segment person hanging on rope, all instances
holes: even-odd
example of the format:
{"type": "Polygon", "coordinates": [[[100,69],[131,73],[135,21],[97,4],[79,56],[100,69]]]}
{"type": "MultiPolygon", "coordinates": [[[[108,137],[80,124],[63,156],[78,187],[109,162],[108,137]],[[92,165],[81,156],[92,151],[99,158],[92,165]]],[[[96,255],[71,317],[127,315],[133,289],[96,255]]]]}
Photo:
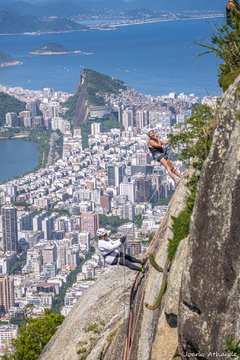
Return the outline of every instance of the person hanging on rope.
{"type": "Polygon", "coordinates": [[[227,24],[231,27],[235,26],[234,25],[234,19],[236,19],[240,20],[240,6],[237,0],[229,0],[226,5],[226,18],[227,24]]]}
{"type": "Polygon", "coordinates": [[[96,233],[99,239],[98,242],[98,249],[104,258],[106,262],[110,265],[115,265],[119,264],[123,266],[127,266],[129,269],[137,271],[144,273],[145,269],[143,265],[145,264],[145,260],[140,260],[131,256],[124,254],[117,249],[126,241],[127,237],[126,234],[119,239],[115,241],[108,237],[107,230],[103,228],[99,228],[96,233]],[[135,263],[142,265],[141,268],[133,263],[135,263]]]}
{"type": "Polygon", "coordinates": [[[154,160],[155,160],[159,162],[165,167],[168,172],[169,175],[174,181],[176,185],[177,182],[174,175],[175,175],[179,178],[183,177],[182,176],[173,166],[171,162],[168,158],[167,152],[167,148],[163,149],[163,145],[169,145],[168,141],[160,139],[155,133],[154,130],[150,130],[149,129],[148,134],[149,139],[147,144],[148,148],[152,155],[154,160]]]}

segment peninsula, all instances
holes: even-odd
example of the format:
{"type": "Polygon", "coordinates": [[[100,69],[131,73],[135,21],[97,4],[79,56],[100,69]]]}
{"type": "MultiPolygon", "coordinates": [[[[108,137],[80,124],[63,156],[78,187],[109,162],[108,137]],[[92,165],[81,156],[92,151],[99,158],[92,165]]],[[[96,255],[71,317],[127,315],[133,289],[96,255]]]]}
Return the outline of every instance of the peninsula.
{"type": "Polygon", "coordinates": [[[75,54],[87,54],[79,50],[73,51],[69,51],[64,45],[55,43],[47,43],[49,44],[45,44],[37,48],[31,52],[29,53],[36,55],[56,55],[75,54]]]}
{"type": "Polygon", "coordinates": [[[0,52],[0,68],[13,66],[21,64],[21,62],[13,58],[9,55],[1,51],[0,52]]]}

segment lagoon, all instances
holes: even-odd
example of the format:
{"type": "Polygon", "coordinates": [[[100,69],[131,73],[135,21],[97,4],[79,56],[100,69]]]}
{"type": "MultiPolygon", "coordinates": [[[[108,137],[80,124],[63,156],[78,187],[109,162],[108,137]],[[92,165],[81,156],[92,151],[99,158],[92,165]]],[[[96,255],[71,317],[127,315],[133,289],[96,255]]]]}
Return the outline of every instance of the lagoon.
{"type": "Polygon", "coordinates": [[[0,140],[0,183],[14,178],[32,170],[38,166],[39,162],[39,154],[36,143],[31,142],[26,140],[18,139],[12,140],[0,140]]]}

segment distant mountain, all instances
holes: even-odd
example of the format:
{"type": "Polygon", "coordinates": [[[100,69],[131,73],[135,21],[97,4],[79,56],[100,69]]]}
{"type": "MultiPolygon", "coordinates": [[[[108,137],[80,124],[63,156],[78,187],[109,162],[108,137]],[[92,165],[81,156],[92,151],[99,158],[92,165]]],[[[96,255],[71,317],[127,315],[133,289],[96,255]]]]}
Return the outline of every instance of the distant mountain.
{"type": "Polygon", "coordinates": [[[77,127],[87,120],[90,108],[90,106],[100,106],[105,105],[104,94],[109,93],[116,94],[128,87],[122,81],[89,69],[82,70],[80,84],[76,94],[68,99],[64,104],[69,110],[66,114],[67,119],[73,123],[74,127],[77,127]]]}
{"type": "MultiPolygon", "coordinates": [[[[99,106],[104,109],[106,104],[104,98],[104,94],[117,94],[122,90],[128,89],[127,88],[123,81],[122,81],[89,69],[84,69],[81,73],[79,86],[76,94],[72,96],[64,103],[64,107],[70,109],[66,112],[65,116],[72,124],[74,128],[80,127],[82,132],[83,148],[88,147],[88,136],[91,132],[91,121],[93,121],[89,115],[92,107],[99,106]]],[[[102,119],[94,118],[94,122],[100,122],[102,126],[103,131],[109,131],[113,128],[119,128],[120,126],[117,118],[112,114],[106,113],[102,119]]]]}
{"type": "Polygon", "coordinates": [[[216,10],[225,12],[225,4],[217,0],[203,0],[199,1],[191,0],[173,0],[169,1],[163,0],[88,0],[47,0],[43,1],[39,0],[27,0],[23,1],[9,0],[2,0],[0,6],[0,10],[14,12],[20,15],[32,15],[37,17],[42,16],[51,16],[68,17],[80,14],[88,16],[92,15],[92,12],[96,12],[98,10],[102,11],[105,9],[121,9],[125,11],[140,8],[151,10],[152,9],[160,9],[172,11],[187,10],[216,10]]]}
{"type": "Polygon", "coordinates": [[[10,1],[2,0],[0,4],[0,10],[4,10],[6,11],[15,13],[19,15],[37,15],[38,13],[38,7],[28,3],[29,2],[21,1],[10,1]]]}
{"type": "MultiPolygon", "coordinates": [[[[140,8],[150,9],[154,8],[158,9],[175,10],[208,10],[214,9],[220,11],[225,9],[225,3],[218,0],[203,0],[199,1],[191,0],[173,0],[169,1],[163,0],[69,0],[67,3],[69,7],[73,7],[73,9],[77,10],[77,6],[86,9],[90,9],[92,10],[108,8],[115,9],[140,8]]],[[[63,0],[59,1],[55,0],[39,1],[41,0],[27,0],[29,3],[41,5],[42,7],[47,6],[56,6],[56,3],[63,7],[64,2],[63,0]]]]}
{"type": "Polygon", "coordinates": [[[20,15],[16,13],[4,10],[0,10],[0,34],[12,34],[16,33],[37,32],[54,32],[63,31],[78,30],[82,30],[86,28],[86,27],[75,22],[64,18],[60,19],[60,18],[53,19],[46,21],[40,20],[34,16],[20,15]]]}
{"type": "Polygon", "coordinates": [[[92,15],[90,10],[84,9],[80,1],[72,0],[70,2],[61,0],[57,0],[55,1],[51,1],[37,7],[38,15],[50,16],[69,17],[78,14],[92,15]]]}
{"type": "Polygon", "coordinates": [[[4,1],[0,3],[0,10],[5,11],[16,13],[19,15],[30,15],[34,16],[38,18],[44,16],[48,17],[51,16],[57,16],[66,18],[70,16],[73,16],[77,14],[91,14],[91,10],[87,10],[82,7],[81,2],[73,0],[68,3],[68,2],[61,0],[56,0],[44,3],[35,2],[31,4],[27,1],[8,1],[4,0],[4,1]]]}

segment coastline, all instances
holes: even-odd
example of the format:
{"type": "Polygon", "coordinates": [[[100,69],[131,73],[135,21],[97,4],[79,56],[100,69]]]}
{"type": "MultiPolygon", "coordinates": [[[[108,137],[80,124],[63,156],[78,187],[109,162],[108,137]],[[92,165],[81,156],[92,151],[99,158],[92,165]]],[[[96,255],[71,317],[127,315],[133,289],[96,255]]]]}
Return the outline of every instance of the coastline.
{"type": "Polygon", "coordinates": [[[182,18],[181,17],[177,18],[160,19],[156,18],[157,19],[142,20],[128,21],[116,23],[103,24],[99,19],[99,24],[90,24],[88,29],[82,30],[64,30],[60,31],[42,32],[30,32],[16,33],[12,33],[0,34],[0,36],[19,36],[17,35],[35,36],[47,35],[56,34],[63,34],[67,33],[80,32],[92,30],[100,30],[104,29],[104,26],[108,26],[111,30],[115,30],[110,28],[115,28],[125,26],[139,25],[155,23],[167,22],[176,21],[182,21],[203,20],[207,20],[211,19],[224,18],[224,14],[217,14],[213,15],[209,15],[196,17],[182,18]]]}
{"type": "Polygon", "coordinates": [[[20,175],[14,176],[10,179],[5,180],[1,181],[0,179],[0,184],[6,183],[17,178],[19,178],[31,173],[35,173],[37,171],[46,167],[51,164],[59,158],[61,158],[62,147],[57,150],[57,156],[56,153],[49,163],[49,155],[52,151],[57,143],[57,138],[52,143],[52,133],[47,131],[43,133],[36,131],[32,133],[21,133],[13,134],[9,136],[1,137],[0,135],[0,141],[5,140],[23,140],[35,144],[37,148],[38,154],[38,163],[33,168],[22,173],[20,175]]]}
{"type": "Polygon", "coordinates": [[[15,60],[17,61],[8,62],[4,63],[0,63],[0,68],[10,67],[20,65],[22,65],[22,62],[15,60]]]}
{"type": "Polygon", "coordinates": [[[35,55],[48,55],[46,56],[53,55],[67,55],[71,54],[88,55],[92,55],[92,53],[89,53],[78,50],[74,51],[62,52],[53,52],[49,51],[43,52],[34,51],[30,52],[30,54],[35,55]]]}
{"type": "MultiPolygon", "coordinates": [[[[218,18],[222,18],[225,16],[223,15],[216,15],[214,16],[195,17],[189,18],[178,18],[160,19],[153,19],[145,21],[135,21],[124,23],[115,23],[107,25],[110,27],[117,28],[115,27],[127,26],[138,25],[156,23],[165,22],[178,21],[182,21],[201,20],[206,20],[218,18]]],[[[104,25],[102,24],[98,25],[94,25],[96,29],[104,25]]]]}

